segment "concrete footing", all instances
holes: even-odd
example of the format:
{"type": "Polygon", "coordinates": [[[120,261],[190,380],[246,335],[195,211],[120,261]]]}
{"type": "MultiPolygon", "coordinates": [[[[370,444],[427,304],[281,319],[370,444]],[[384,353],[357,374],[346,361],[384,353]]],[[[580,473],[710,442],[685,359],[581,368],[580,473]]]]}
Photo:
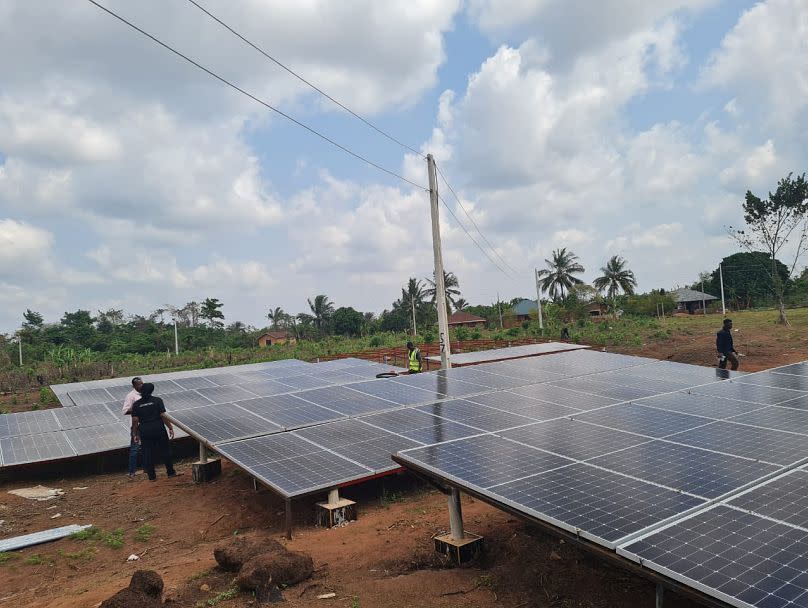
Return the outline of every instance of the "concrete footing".
{"type": "Polygon", "coordinates": [[[451,533],[439,535],[433,538],[436,551],[441,554],[450,558],[452,562],[458,565],[463,565],[473,561],[481,554],[484,546],[483,541],[483,537],[465,531],[462,539],[458,540],[453,537],[451,533]]]}
{"type": "Polygon", "coordinates": [[[193,482],[198,484],[208,482],[219,476],[221,473],[221,459],[217,458],[212,459],[207,459],[203,462],[197,462],[192,464],[192,474],[193,482]]]}
{"type": "Polygon", "coordinates": [[[357,520],[356,502],[350,500],[341,498],[334,502],[321,502],[316,504],[316,510],[317,526],[329,528],[339,526],[351,521],[357,520]]]}

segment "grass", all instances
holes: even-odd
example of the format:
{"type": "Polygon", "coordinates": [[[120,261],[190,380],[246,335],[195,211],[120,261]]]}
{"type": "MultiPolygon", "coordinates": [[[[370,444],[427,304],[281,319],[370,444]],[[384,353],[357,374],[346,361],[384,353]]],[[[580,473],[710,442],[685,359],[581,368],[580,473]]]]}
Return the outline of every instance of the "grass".
{"type": "Polygon", "coordinates": [[[69,560],[74,560],[87,561],[95,558],[96,551],[93,547],[87,546],[75,552],[69,552],[59,551],[59,554],[69,560]]]}
{"type": "Polygon", "coordinates": [[[82,541],[96,540],[100,538],[101,534],[101,530],[95,526],[91,526],[85,529],[72,533],[69,537],[70,539],[82,541]]]}
{"type": "Polygon", "coordinates": [[[215,606],[221,602],[233,599],[238,595],[238,588],[233,587],[225,591],[219,593],[213,597],[209,599],[205,603],[199,602],[197,604],[197,606],[215,606]]]}
{"type": "Polygon", "coordinates": [[[187,582],[192,582],[206,577],[211,574],[210,568],[205,570],[201,571],[192,575],[187,578],[187,582]]]}
{"type": "Polygon", "coordinates": [[[145,542],[149,540],[155,531],[155,527],[149,524],[144,524],[138,528],[135,533],[135,540],[141,542],[145,542]]]}
{"type": "Polygon", "coordinates": [[[380,501],[383,506],[387,506],[391,504],[404,502],[407,499],[404,493],[400,491],[390,491],[383,488],[380,497],[380,501]]]}
{"type": "Polygon", "coordinates": [[[47,563],[52,565],[53,561],[50,556],[38,554],[32,554],[24,559],[24,563],[27,565],[42,565],[47,563]]]}
{"type": "Polygon", "coordinates": [[[76,540],[92,542],[99,541],[108,546],[117,549],[124,546],[124,530],[120,528],[110,532],[105,532],[99,528],[93,526],[71,534],[69,538],[76,540]]]}
{"type": "Polygon", "coordinates": [[[124,533],[123,529],[118,529],[104,534],[102,538],[104,543],[108,546],[117,549],[123,547],[124,543],[124,533]]]}
{"type": "Polygon", "coordinates": [[[6,564],[14,560],[18,559],[19,556],[15,553],[9,552],[0,552],[0,565],[6,564]]]}
{"type": "Polygon", "coordinates": [[[350,608],[360,608],[360,605],[358,596],[353,596],[351,603],[350,608]]]}

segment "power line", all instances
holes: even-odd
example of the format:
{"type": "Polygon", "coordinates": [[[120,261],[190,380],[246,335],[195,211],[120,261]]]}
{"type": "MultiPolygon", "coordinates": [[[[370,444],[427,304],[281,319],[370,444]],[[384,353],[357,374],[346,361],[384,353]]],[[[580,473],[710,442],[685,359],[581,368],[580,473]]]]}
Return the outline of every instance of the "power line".
{"type": "Polygon", "coordinates": [[[397,173],[380,165],[369,159],[355,152],[266,102],[197,62],[106,7],[93,0],[87,1],[151,40],[214,78],[290,121],[353,157],[376,169],[424,191],[428,191],[428,188],[416,183],[397,173]]]}
{"type": "Polygon", "coordinates": [[[499,271],[503,273],[506,277],[511,278],[511,277],[491,256],[478,242],[459,219],[451,208],[446,202],[440,194],[437,195],[439,199],[450,213],[456,222],[463,230],[470,239],[477,247],[499,271]]]}
{"type": "Polygon", "coordinates": [[[474,227],[480,236],[494,253],[502,262],[505,266],[515,273],[517,272],[503,257],[481,231],[479,227],[462,202],[460,198],[450,184],[438,164],[436,163],[436,168],[444,183],[450,191],[459,205],[474,227]]]}
{"type": "Polygon", "coordinates": [[[244,42],[281,68],[314,90],[321,94],[332,102],[369,127],[389,140],[397,144],[403,148],[425,159],[423,154],[380,128],[339,101],[314,84],[309,81],[238,32],[232,27],[213,14],[194,0],[187,0],[193,5],[244,42]]]}

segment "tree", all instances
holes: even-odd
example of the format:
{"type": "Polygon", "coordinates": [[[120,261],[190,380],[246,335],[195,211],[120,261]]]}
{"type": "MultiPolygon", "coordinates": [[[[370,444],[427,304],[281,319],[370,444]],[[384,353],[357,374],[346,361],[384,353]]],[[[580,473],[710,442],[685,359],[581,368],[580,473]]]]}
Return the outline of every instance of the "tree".
{"type": "Polygon", "coordinates": [[[360,336],[365,319],[363,314],[350,307],[340,307],[334,311],[331,320],[334,332],[339,335],[352,336],[360,336]]]}
{"type": "Polygon", "coordinates": [[[411,328],[414,335],[417,334],[417,322],[423,321],[424,311],[424,301],[426,293],[422,282],[415,277],[409,279],[407,285],[402,290],[401,300],[393,304],[393,308],[402,307],[410,320],[411,328]]]}
{"type": "Polygon", "coordinates": [[[89,311],[80,309],[71,313],[65,312],[60,322],[66,336],[69,341],[77,345],[88,347],[93,341],[95,329],[94,326],[95,320],[91,315],[89,311]]]}
{"type": "Polygon", "coordinates": [[[309,297],[308,302],[311,311],[311,315],[303,315],[310,317],[316,329],[318,336],[322,335],[323,331],[334,312],[334,306],[324,294],[316,295],[313,302],[309,297]]]}
{"type": "Polygon", "coordinates": [[[594,280],[593,285],[600,293],[605,292],[608,299],[612,301],[614,315],[616,315],[616,297],[621,291],[627,295],[633,295],[637,282],[634,273],[626,267],[627,263],[625,259],[617,255],[610,257],[605,266],[600,269],[602,275],[594,280]]]}
{"type": "MultiPolygon", "coordinates": [[[[456,301],[461,295],[459,287],[459,280],[453,272],[448,272],[444,271],[444,283],[446,295],[446,302],[447,310],[451,310],[454,306],[456,301]]],[[[434,304],[437,290],[435,280],[425,279],[429,286],[425,291],[424,295],[429,298],[434,304]]]]}
{"type": "Polygon", "coordinates": [[[455,302],[455,309],[456,311],[460,311],[468,307],[469,303],[463,298],[458,298],[455,302]]]}
{"type": "MultiPolygon", "coordinates": [[[[757,251],[755,252],[739,252],[723,258],[720,264],[721,272],[717,267],[710,275],[709,281],[705,282],[705,289],[714,296],[721,293],[721,274],[723,278],[725,298],[733,303],[735,308],[748,308],[759,305],[773,296],[774,292],[770,272],[772,261],[768,253],[757,251]]],[[[777,259],[774,265],[781,280],[786,284],[789,280],[789,272],[787,266],[777,259]]]]}
{"type": "Polygon", "coordinates": [[[583,273],[586,269],[578,262],[578,258],[572,251],[568,252],[566,248],[562,248],[553,251],[551,260],[545,259],[548,268],[538,272],[539,277],[543,277],[540,282],[541,290],[547,292],[554,301],[564,298],[572,289],[576,285],[583,284],[582,280],[572,275],[583,273]]]}
{"type": "Polygon", "coordinates": [[[768,198],[762,199],[747,190],[743,207],[746,229],[729,227],[730,235],[740,244],[749,251],[763,250],[771,256],[769,271],[774,293],[778,301],[780,324],[789,325],[786,314],[784,297],[787,284],[778,273],[776,263],[777,256],[789,242],[795,243],[793,261],[788,270],[789,278],[793,275],[800,258],[808,249],[808,184],[804,174],[794,179],[790,173],[786,178],[780,180],[774,193],[769,192],[768,198]]]}
{"type": "Polygon", "coordinates": [[[271,321],[271,328],[274,329],[285,326],[289,319],[289,315],[280,307],[276,307],[270,310],[267,314],[267,318],[271,321]]]}
{"type": "Polygon", "coordinates": [[[23,312],[24,321],[21,328],[28,330],[37,330],[41,329],[44,323],[44,318],[40,313],[33,311],[27,308],[24,314],[23,312]]]}
{"type": "Polygon", "coordinates": [[[191,301],[178,311],[179,318],[183,319],[184,322],[191,327],[195,327],[198,323],[201,314],[200,305],[195,301],[191,301]]]}
{"type": "Polygon", "coordinates": [[[198,315],[203,319],[207,320],[210,328],[221,328],[223,325],[224,315],[220,310],[224,305],[216,298],[206,298],[202,304],[198,315]]]}

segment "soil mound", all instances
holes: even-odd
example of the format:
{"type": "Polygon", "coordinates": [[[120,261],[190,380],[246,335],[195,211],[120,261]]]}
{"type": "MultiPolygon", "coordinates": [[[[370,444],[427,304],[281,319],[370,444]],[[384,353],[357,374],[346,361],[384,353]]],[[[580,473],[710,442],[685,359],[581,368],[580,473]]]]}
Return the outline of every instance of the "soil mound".
{"type": "Polygon", "coordinates": [[[252,591],[261,591],[273,587],[291,586],[309,578],[313,573],[313,560],[308,554],[284,550],[280,552],[255,556],[243,565],[237,578],[237,583],[241,589],[252,591]]]}
{"type": "Polygon", "coordinates": [[[270,554],[286,550],[280,543],[272,539],[256,539],[240,537],[229,540],[214,549],[214,557],[219,566],[225,571],[238,572],[245,563],[255,556],[263,554],[270,554]]]}
{"type": "Polygon", "coordinates": [[[140,570],[134,573],[128,587],[119,591],[110,598],[101,603],[100,608],[157,608],[162,606],[161,596],[163,588],[163,582],[160,576],[154,571],[140,570]]]}

